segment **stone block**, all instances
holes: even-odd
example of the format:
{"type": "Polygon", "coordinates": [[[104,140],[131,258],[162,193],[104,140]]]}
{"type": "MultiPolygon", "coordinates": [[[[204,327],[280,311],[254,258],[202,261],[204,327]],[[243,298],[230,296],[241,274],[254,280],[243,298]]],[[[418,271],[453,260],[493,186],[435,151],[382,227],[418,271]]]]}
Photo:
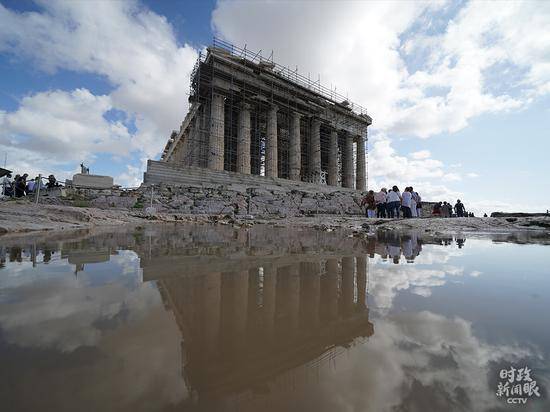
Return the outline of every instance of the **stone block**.
{"type": "Polygon", "coordinates": [[[94,175],[88,174],[73,174],[72,185],[75,187],[87,188],[98,189],[110,189],[113,185],[113,178],[109,176],[94,175]]]}

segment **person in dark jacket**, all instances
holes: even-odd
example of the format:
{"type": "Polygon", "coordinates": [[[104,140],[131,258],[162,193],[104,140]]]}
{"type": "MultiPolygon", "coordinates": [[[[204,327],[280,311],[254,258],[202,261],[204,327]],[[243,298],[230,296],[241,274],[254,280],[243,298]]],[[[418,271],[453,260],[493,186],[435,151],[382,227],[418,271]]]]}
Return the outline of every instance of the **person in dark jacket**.
{"type": "Polygon", "coordinates": [[[28,173],[16,178],[14,185],[15,184],[14,188],[15,193],[15,197],[22,197],[26,195],[26,178],[28,177],[28,173]]]}
{"type": "Polygon", "coordinates": [[[458,217],[464,217],[465,208],[463,203],[458,199],[454,207],[455,212],[458,217]]]}

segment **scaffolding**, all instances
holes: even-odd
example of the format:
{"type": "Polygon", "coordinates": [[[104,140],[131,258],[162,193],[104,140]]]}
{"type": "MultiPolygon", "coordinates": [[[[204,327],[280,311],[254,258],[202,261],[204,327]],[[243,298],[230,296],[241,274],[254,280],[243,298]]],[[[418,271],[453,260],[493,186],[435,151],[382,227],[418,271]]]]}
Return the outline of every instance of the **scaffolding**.
{"type": "MultiPolygon", "coordinates": [[[[300,181],[325,184],[330,162],[330,138],[333,131],[338,128],[338,146],[337,155],[338,173],[337,184],[341,185],[343,180],[342,171],[350,151],[343,150],[350,136],[364,136],[365,153],[367,149],[366,138],[366,129],[373,121],[367,114],[366,108],[350,101],[334,89],[323,86],[319,79],[314,81],[273,61],[273,53],[266,59],[261,52],[252,52],[245,47],[239,48],[216,37],[206,53],[200,53],[191,75],[189,99],[190,108],[179,131],[173,131],[160,160],[187,166],[207,168],[212,156],[210,140],[213,128],[219,121],[223,126],[223,161],[223,170],[237,172],[239,114],[245,104],[250,114],[250,174],[266,176],[266,147],[269,111],[274,105],[278,108],[276,114],[277,134],[277,178],[291,179],[290,159],[292,115],[300,114],[300,181]],[[311,136],[313,119],[320,119],[320,147],[312,146],[311,136]],[[214,95],[223,95],[223,113],[219,112],[213,105],[214,95]],[[320,172],[313,169],[311,159],[315,154],[321,159],[320,172]],[[321,150],[320,156],[311,150],[321,150]]],[[[352,152],[354,173],[359,140],[355,139],[352,152]]]]}

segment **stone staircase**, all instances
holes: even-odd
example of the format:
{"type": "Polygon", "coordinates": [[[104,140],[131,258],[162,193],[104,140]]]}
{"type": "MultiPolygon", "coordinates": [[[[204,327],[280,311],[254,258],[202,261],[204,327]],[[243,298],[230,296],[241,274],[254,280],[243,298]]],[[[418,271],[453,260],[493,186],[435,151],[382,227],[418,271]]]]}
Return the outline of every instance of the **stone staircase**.
{"type": "Polygon", "coordinates": [[[226,187],[227,189],[244,192],[249,188],[257,188],[270,191],[283,192],[288,192],[292,190],[315,193],[347,192],[351,194],[358,194],[359,192],[353,189],[293,181],[285,179],[276,178],[254,175],[250,175],[227,171],[215,171],[203,168],[184,166],[160,161],[148,160],[147,166],[147,170],[144,174],[144,184],[148,185],[153,184],[166,184],[174,186],[205,187],[216,187],[221,185],[226,187]]]}

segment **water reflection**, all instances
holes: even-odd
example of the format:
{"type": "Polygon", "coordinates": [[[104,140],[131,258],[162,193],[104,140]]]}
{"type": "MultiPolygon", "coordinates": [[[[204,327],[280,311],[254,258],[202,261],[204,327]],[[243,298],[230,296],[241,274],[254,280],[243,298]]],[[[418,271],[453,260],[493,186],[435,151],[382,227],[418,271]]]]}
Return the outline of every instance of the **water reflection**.
{"type": "Polygon", "coordinates": [[[373,335],[373,324],[369,321],[366,300],[367,267],[365,258],[346,257],[326,261],[326,265],[316,262],[304,262],[280,266],[275,265],[235,272],[220,272],[159,280],[159,289],[165,304],[174,314],[183,337],[184,376],[189,388],[195,391],[199,401],[208,400],[239,392],[251,387],[260,387],[276,376],[300,366],[317,367],[332,360],[341,352],[338,348],[350,345],[357,337],[367,337],[373,335]]]}
{"type": "MultiPolygon", "coordinates": [[[[494,319],[483,319],[490,309],[469,311],[488,299],[482,288],[497,284],[491,269],[481,258],[499,252],[490,241],[456,236],[421,236],[416,233],[382,232],[365,237],[261,226],[243,230],[206,226],[158,227],[111,233],[78,233],[72,237],[5,241],[0,248],[0,381],[11,382],[10,391],[0,391],[0,405],[10,405],[9,410],[371,410],[485,410],[505,407],[494,395],[492,376],[502,363],[527,362],[536,370],[544,388],[550,373],[541,367],[549,355],[550,338],[538,322],[520,333],[516,323],[505,336],[494,319]],[[31,386],[35,396],[27,396],[31,386]]],[[[533,302],[516,296],[527,316],[548,305],[548,282],[542,280],[539,251],[535,248],[528,260],[536,276],[523,283],[545,297],[533,302]]],[[[507,285],[517,281],[499,274],[499,286],[489,300],[509,319],[507,285]]]]}

